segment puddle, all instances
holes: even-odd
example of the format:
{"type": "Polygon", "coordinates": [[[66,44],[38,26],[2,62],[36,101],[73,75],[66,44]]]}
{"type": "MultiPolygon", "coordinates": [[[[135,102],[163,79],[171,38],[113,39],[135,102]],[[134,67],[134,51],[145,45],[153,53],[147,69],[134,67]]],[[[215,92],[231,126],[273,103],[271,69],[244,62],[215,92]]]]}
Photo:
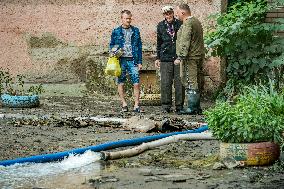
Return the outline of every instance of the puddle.
{"type": "MultiPolygon", "coordinates": [[[[0,165],[0,188],[4,189],[25,188],[82,188],[82,184],[91,178],[99,176],[104,162],[100,162],[100,157],[98,153],[89,151],[87,151],[83,154],[79,155],[72,155],[65,159],[59,162],[43,163],[39,163],[17,164],[6,167],[0,165]]],[[[84,188],[89,188],[86,184],[84,188]]]]}

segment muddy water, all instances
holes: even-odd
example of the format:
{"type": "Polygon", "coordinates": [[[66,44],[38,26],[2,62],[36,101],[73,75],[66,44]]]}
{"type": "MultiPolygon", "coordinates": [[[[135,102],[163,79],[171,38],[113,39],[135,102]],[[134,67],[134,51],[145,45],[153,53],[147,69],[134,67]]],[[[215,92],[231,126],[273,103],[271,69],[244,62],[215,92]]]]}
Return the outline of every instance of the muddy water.
{"type": "MultiPolygon", "coordinates": [[[[46,189],[61,188],[71,189],[76,188],[95,188],[106,189],[115,188],[124,189],[143,188],[147,189],[184,188],[269,188],[284,188],[284,165],[279,163],[274,166],[213,170],[214,163],[218,161],[219,141],[184,141],[160,147],[134,157],[107,162],[106,164],[99,162],[92,158],[84,163],[71,163],[71,166],[58,163],[15,166],[14,169],[0,167],[0,188],[42,188],[46,189]]],[[[31,109],[12,109],[0,107],[0,160],[4,160],[35,155],[65,151],[77,148],[85,147],[123,139],[128,139],[158,134],[159,133],[142,133],[126,130],[117,126],[105,125],[89,125],[82,127],[78,127],[71,122],[67,124],[58,124],[63,117],[98,116],[129,118],[133,113],[123,115],[119,113],[120,109],[120,104],[116,96],[73,96],[66,93],[62,94],[58,88],[50,88],[48,95],[41,98],[41,107],[31,109]],[[32,115],[31,120],[20,120],[24,115],[32,115]],[[51,119],[42,120],[37,119],[49,115],[51,119]],[[8,114],[11,118],[4,118],[8,114]],[[13,115],[16,119],[12,119],[13,115]]],[[[181,118],[190,121],[200,121],[204,117],[192,116],[178,116],[174,114],[165,115],[160,113],[160,108],[155,106],[146,106],[144,114],[139,116],[157,119],[167,117],[172,119],[181,118]]],[[[205,109],[212,104],[203,101],[201,106],[205,109]]]]}
{"type": "Polygon", "coordinates": [[[93,177],[100,175],[100,171],[102,167],[100,160],[100,155],[97,153],[88,151],[83,154],[74,156],[74,154],[60,162],[42,163],[17,164],[5,167],[0,167],[0,184],[1,188],[30,188],[34,187],[55,188],[71,188],[75,186],[81,185],[82,180],[86,179],[87,180],[93,177]]]}

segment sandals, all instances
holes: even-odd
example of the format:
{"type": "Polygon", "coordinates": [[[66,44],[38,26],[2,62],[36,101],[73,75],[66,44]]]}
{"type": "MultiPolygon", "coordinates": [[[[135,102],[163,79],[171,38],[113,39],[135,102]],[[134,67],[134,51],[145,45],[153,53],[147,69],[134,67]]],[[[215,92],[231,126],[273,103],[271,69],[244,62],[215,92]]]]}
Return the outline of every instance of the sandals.
{"type": "Polygon", "coordinates": [[[128,111],[128,106],[123,106],[122,108],[122,112],[128,112],[129,110],[128,111]]]}
{"type": "Polygon", "coordinates": [[[140,108],[142,107],[139,106],[133,109],[134,114],[135,113],[144,113],[144,110],[140,108]]]}
{"type": "MultiPolygon", "coordinates": [[[[144,110],[140,108],[142,107],[139,106],[133,109],[134,114],[135,113],[144,113],[144,110]]],[[[121,110],[121,112],[123,112],[124,113],[129,111],[128,106],[123,106],[121,110]]]]}

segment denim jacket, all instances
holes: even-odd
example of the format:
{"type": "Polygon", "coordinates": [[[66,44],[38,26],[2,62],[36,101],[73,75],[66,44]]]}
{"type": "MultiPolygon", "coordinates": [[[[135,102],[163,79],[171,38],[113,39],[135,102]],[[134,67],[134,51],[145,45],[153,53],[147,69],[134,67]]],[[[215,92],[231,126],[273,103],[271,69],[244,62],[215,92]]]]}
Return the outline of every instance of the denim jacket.
{"type": "MultiPolygon", "coordinates": [[[[137,27],[131,26],[132,32],[133,32],[131,38],[132,54],[134,59],[134,63],[135,65],[140,64],[142,64],[142,44],[141,40],[140,33],[139,29],[137,27]]],[[[125,42],[124,35],[122,30],[122,26],[119,26],[112,31],[110,45],[109,44],[110,50],[114,45],[118,45],[121,48],[123,48],[125,42]]]]}

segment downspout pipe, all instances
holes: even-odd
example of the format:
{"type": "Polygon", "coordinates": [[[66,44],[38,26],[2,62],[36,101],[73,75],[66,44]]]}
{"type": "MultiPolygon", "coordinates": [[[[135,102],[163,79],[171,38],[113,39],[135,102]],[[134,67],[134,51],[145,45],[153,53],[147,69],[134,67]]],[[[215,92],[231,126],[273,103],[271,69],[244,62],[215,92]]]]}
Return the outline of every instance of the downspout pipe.
{"type": "Polygon", "coordinates": [[[21,158],[16,158],[18,159],[0,161],[0,166],[9,166],[18,163],[18,164],[25,163],[42,163],[47,162],[58,161],[63,159],[71,154],[83,154],[85,151],[90,150],[94,152],[98,152],[117,148],[122,147],[138,145],[147,142],[149,142],[167,137],[175,135],[191,133],[200,133],[205,131],[208,130],[208,126],[204,126],[197,129],[184,131],[182,132],[177,132],[162,134],[149,136],[138,138],[121,140],[109,142],[93,146],[82,148],[73,149],[68,151],[60,152],[49,154],[45,154],[32,156],[21,158]]]}

